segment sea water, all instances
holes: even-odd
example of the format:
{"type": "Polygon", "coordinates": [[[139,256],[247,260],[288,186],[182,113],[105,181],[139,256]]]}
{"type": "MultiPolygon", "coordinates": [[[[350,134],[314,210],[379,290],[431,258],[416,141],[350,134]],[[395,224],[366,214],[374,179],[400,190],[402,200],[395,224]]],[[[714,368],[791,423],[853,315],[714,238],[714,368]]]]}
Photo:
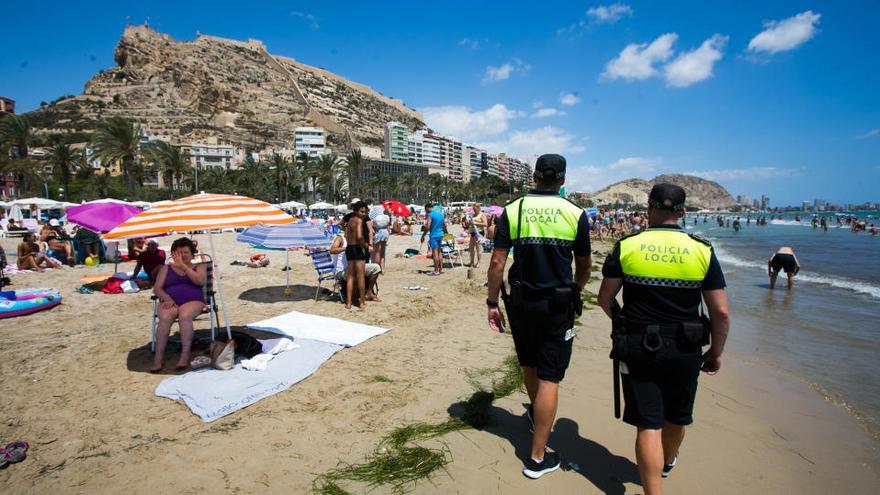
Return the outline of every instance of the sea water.
{"type": "MultiPolygon", "coordinates": [[[[793,214],[759,227],[753,219],[750,225],[743,216],[740,231],[718,226],[711,217],[706,224],[699,216],[695,226],[691,215],[686,220],[687,231],[701,234],[712,241],[726,278],[732,318],[728,349],[802,378],[829,399],[852,411],[876,438],[880,439],[880,236],[873,236],[868,232],[852,233],[846,225],[838,227],[829,223],[829,231],[811,227],[810,216],[795,222],[793,214]],[[795,279],[794,290],[788,292],[785,273],[780,274],[775,290],[770,290],[766,263],[779,246],[792,246],[802,267],[795,279]]],[[[880,223],[877,218],[869,218],[868,223],[880,223]]]]}

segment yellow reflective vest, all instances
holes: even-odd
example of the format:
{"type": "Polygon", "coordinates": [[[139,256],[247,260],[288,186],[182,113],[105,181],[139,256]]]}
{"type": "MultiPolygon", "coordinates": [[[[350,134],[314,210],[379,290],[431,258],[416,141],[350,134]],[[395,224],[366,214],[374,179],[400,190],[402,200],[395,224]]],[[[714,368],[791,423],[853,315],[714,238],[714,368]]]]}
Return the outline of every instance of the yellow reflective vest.
{"type": "Polygon", "coordinates": [[[573,246],[577,235],[578,223],[583,211],[580,207],[557,195],[528,195],[512,201],[506,205],[505,210],[509,227],[510,238],[513,244],[538,244],[568,246],[573,246]]]}
{"type": "Polygon", "coordinates": [[[649,228],[641,233],[622,239],[619,243],[621,268],[624,274],[624,281],[636,284],[663,287],[700,288],[710,266],[711,254],[711,245],[706,241],[677,229],[649,228]]]}

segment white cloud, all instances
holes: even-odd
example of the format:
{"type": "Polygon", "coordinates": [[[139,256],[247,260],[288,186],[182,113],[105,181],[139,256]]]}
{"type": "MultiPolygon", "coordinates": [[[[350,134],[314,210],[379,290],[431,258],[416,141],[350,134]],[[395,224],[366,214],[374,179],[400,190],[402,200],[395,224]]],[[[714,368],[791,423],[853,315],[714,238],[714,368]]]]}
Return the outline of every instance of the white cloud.
{"type": "Polygon", "coordinates": [[[465,106],[450,106],[428,107],[420,109],[429,127],[442,134],[455,137],[466,141],[498,135],[508,130],[510,120],[523,116],[522,112],[509,109],[504,104],[496,104],[486,109],[479,111],[473,111],[465,106]]]}
{"type": "Polygon", "coordinates": [[[465,46],[475,50],[479,49],[480,45],[480,40],[472,39],[465,37],[458,41],[457,46],[465,46]]]}
{"type": "Polygon", "coordinates": [[[773,178],[793,176],[797,174],[797,170],[775,167],[749,167],[745,168],[710,170],[698,170],[687,172],[683,172],[687,175],[694,175],[706,179],[716,181],[749,181],[764,180],[773,178]]]}
{"type": "Polygon", "coordinates": [[[532,102],[532,108],[534,109],[538,109],[542,107],[543,107],[544,103],[542,100],[536,100],[532,102]]]}
{"type": "Polygon", "coordinates": [[[668,60],[673,54],[672,47],[678,36],[674,33],[668,33],[660,36],[651,43],[633,44],[628,45],[623,49],[618,57],[609,61],[600,78],[604,79],[613,80],[617,79],[642,80],[649,78],[658,74],[654,64],[668,60]]]}
{"type": "Polygon", "coordinates": [[[643,157],[635,156],[622,158],[603,166],[589,165],[572,167],[567,176],[568,191],[595,191],[613,183],[630,178],[639,178],[648,179],[658,174],[663,161],[661,157],[643,157]]]}
{"type": "Polygon", "coordinates": [[[766,52],[771,54],[794,49],[806,42],[816,34],[818,25],[821,15],[808,10],[786,19],[779,21],[765,21],[764,30],[751,39],[747,49],[752,52],[766,52]]]}
{"type": "Polygon", "coordinates": [[[669,86],[680,87],[686,87],[706,79],[712,76],[714,64],[722,58],[722,52],[726,45],[729,37],[716,34],[703,42],[700,47],[688,52],[681,53],[671,62],[664,66],[664,76],[669,86]]]}
{"type": "Polygon", "coordinates": [[[560,104],[567,106],[572,106],[576,105],[580,103],[581,99],[576,92],[564,92],[560,94],[560,104]]]}
{"type": "Polygon", "coordinates": [[[587,16],[591,18],[593,22],[600,24],[604,23],[609,24],[615,23],[624,17],[631,17],[633,14],[633,9],[628,5],[620,3],[616,3],[608,6],[603,6],[593,7],[587,10],[587,16]]]}
{"type": "Polygon", "coordinates": [[[508,80],[513,73],[525,73],[532,69],[530,65],[515,57],[511,62],[505,63],[498,67],[491,66],[487,66],[482,82],[483,85],[501,81],[508,80]]]}
{"type": "Polygon", "coordinates": [[[546,108],[541,108],[531,115],[534,118],[544,118],[567,115],[566,112],[559,110],[555,108],[548,107],[546,108]]]}
{"type": "Polygon", "coordinates": [[[855,137],[857,139],[865,139],[875,137],[880,137],[880,128],[876,128],[868,131],[855,137]]]}
{"type": "Polygon", "coordinates": [[[580,153],[586,150],[584,146],[578,143],[575,136],[559,128],[548,126],[540,128],[513,132],[505,139],[501,140],[477,143],[473,145],[485,149],[491,153],[499,153],[504,152],[511,156],[532,162],[537,156],[545,153],[574,154],[580,153]]]}
{"type": "Polygon", "coordinates": [[[309,27],[314,30],[321,28],[319,24],[316,17],[312,14],[302,12],[292,11],[289,15],[294,17],[298,17],[303,19],[309,22],[309,27]]]}

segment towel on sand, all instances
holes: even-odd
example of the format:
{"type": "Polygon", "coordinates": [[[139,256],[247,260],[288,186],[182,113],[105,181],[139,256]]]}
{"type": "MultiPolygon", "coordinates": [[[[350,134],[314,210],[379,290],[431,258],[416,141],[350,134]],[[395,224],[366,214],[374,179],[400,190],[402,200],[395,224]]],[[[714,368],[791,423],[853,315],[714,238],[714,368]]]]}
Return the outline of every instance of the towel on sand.
{"type": "Polygon", "coordinates": [[[181,400],[197,415],[205,422],[210,422],[248,406],[264,398],[285,390],[314,373],[317,369],[343,346],[336,344],[305,339],[297,339],[298,348],[290,349],[277,355],[266,365],[266,369],[257,373],[245,370],[239,363],[232,370],[223,371],[207,368],[168,378],[161,382],[155,390],[155,395],[175,400],[181,400]]]}
{"type": "Polygon", "coordinates": [[[264,340],[258,339],[262,346],[263,352],[249,359],[242,360],[241,364],[244,369],[251,371],[261,371],[265,370],[269,362],[279,353],[300,347],[300,345],[295,343],[289,338],[274,339],[264,340]]]}
{"type": "Polygon", "coordinates": [[[282,315],[247,325],[248,328],[293,337],[298,342],[302,339],[309,339],[332,343],[350,347],[357,345],[375,336],[389,331],[389,329],[371,326],[339,319],[292,311],[282,315]]]}

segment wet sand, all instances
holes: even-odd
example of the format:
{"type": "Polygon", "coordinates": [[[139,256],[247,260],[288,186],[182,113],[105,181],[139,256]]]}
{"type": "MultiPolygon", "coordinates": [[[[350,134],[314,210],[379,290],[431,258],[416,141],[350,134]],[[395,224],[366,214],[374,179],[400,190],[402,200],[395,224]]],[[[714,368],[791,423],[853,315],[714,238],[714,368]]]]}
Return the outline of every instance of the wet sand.
{"type": "MultiPolygon", "coordinates": [[[[112,272],[112,266],[71,268],[13,276],[14,288],[56,287],[62,290],[64,304],[46,312],[0,321],[0,442],[25,439],[32,445],[27,461],[0,471],[3,493],[206,493],[211,492],[308,493],[316,476],[342,463],[360,463],[391,429],[416,421],[439,421],[448,417],[447,408],[473,393],[468,371],[499,365],[514,349],[509,335],[490,333],[485,323],[485,272],[488,255],[472,280],[461,267],[435,278],[424,275],[429,261],[393,258],[409,247],[418,247],[418,237],[391,237],[386,274],[379,279],[381,303],[348,311],[338,301],[314,300],[316,277],[308,257],[291,253],[293,297],[284,297],[284,253],[268,252],[272,263],[262,270],[228,265],[254,252],[228,234],[214,236],[228,313],[233,327],[295,310],[393,328],[390,332],[338,353],[303,383],[212,423],[203,423],[182,404],[152,395],[163,376],[149,374],[149,292],[116,295],[75,293],[81,277],[112,272]],[[412,284],[427,287],[427,291],[403,290],[412,284]]],[[[799,380],[752,363],[748,356],[729,355],[719,376],[702,376],[694,426],[690,429],[678,466],[666,483],[669,493],[875,493],[880,463],[876,444],[852,416],[825,400],[799,380]]],[[[516,393],[493,404],[493,425],[483,431],[460,431],[422,444],[447,446],[453,461],[430,480],[415,485],[415,493],[521,493],[538,489],[566,493],[640,493],[633,451],[634,429],[612,418],[608,325],[601,311],[595,307],[583,316],[570,368],[561,389],[559,417],[550,443],[564,458],[579,465],[580,471],[557,472],[533,482],[519,473],[529,440],[523,412],[524,393],[516,393]]],[[[168,353],[164,374],[172,374],[176,354],[168,353]]],[[[14,252],[15,240],[1,239],[8,253],[14,252]]],[[[366,487],[346,483],[352,493],[363,493],[366,487]]],[[[197,236],[203,249],[209,247],[207,236],[197,236]]],[[[201,335],[208,326],[205,320],[196,323],[201,335]]]]}

